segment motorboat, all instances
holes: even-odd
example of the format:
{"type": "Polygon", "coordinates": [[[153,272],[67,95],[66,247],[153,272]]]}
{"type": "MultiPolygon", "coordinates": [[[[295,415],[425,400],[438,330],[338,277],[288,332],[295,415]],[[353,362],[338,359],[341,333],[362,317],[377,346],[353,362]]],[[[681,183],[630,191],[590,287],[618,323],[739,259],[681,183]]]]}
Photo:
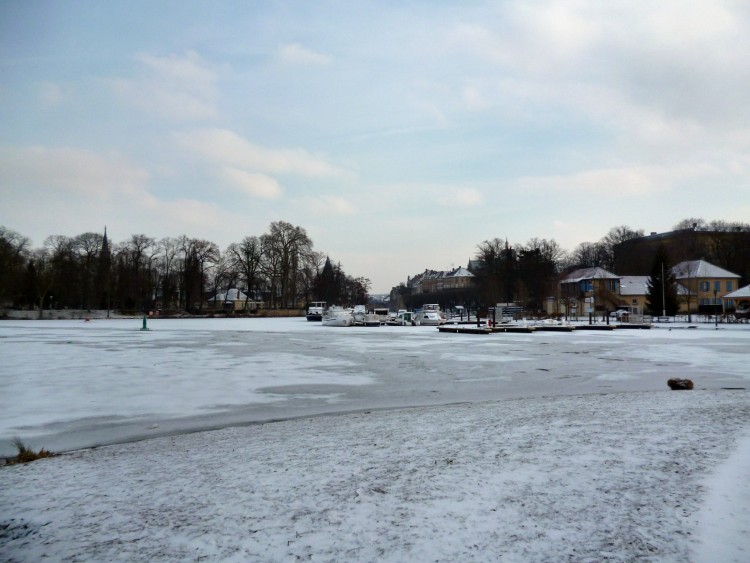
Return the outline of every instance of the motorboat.
{"type": "Polygon", "coordinates": [[[400,310],[385,323],[392,326],[409,326],[413,325],[413,312],[405,310],[400,310]]]}
{"type": "Polygon", "coordinates": [[[414,325],[435,326],[440,326],[446,322],[446,318],[441,312],[438,304],[425,304],[422,309],[415,314],[414,319],[414,325]]]}
{"type": "Polygon", "coordinates": [[[307,321],[321,321],[327,305],[326,301],[320,301],[316,302],[311,302],[308,307],[306,315],[307,321]]]}
{"type": "Polygon", "coordinates": [[[354,318],[354,324],[358,326],[380,326],[383,322],[380,315],[375,310],[370,310],[364,305],[356,305],[353,309],[352,313],[354,318]]]}
{"type": "Polygon", "coordinates": [[[332,306],[327,308],[322,317],[322,322],[323,326],[342,327],[346,327],[353,326],[354,322],[354,316],[351,309],[347,309],[337,306],[332,306]]]}

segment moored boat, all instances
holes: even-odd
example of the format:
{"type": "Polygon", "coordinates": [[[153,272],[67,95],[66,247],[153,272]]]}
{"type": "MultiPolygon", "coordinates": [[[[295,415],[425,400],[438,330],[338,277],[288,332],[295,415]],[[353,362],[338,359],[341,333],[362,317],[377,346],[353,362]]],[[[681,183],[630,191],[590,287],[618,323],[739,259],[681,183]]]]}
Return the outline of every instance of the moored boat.
{"type": "Polygon", "coordinates": [[[347,309],[337,306],[330,306],[325,312],[322,317],[322,322],[323,326],[344,327],[352,326],[354,323],[354,316],[351,309],[347,309]]]}
{"type": "Polygon", "coordinates": [[[415,314],[414,319],[414,324],[428,326],[440,326],[446,322],[445,316],[442,313],[438,304],[425,304],[422,309],[415,314]]]}
{"type": "Polygon", "coordinates": [[[311,302],[308,307],[306,315],[307,321],[321,321],[326,308],[327,303],[324,301],[320,301],[318,302],[311,302]]]}

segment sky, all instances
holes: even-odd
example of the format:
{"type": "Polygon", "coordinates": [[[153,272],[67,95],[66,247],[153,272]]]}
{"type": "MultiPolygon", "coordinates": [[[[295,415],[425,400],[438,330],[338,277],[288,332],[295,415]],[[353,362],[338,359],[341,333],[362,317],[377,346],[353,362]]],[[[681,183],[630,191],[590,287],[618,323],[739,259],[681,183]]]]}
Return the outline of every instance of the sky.
{"type": "Polygon", "coordinates": [[[222,250],[247,236],[261,236],[275,220],[305,228],[317,251],[326,253],[351,276],[370,278],[372,293],[382,293],[423,270],[465,266],[481,242],[498,237],[520,245],[532,238],[554,239],[566,250],[601,239],[615,225],[664,233],[687,217],[748,222],[750,209],[750,4],[740,0],[570,1],[245,2],[197,1],[59,2],[3,0],[0,13],[0,224],[42,245],[46,236],[106,231],[114,243],[139,233],[158,239],[185,235],[215,242],[222,250]]]}

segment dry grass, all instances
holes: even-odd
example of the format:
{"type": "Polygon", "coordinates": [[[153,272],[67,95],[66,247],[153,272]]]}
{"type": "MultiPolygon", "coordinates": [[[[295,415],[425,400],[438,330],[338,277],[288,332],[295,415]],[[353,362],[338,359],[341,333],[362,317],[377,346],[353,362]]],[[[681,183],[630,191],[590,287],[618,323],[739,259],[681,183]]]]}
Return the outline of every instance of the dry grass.
{"type": "Polygon", "coordinates": [[[28,448],[19,438],[15,438],[13,442],[19,453],[15,457],[7,458],[5,459],[7,465],[12,465],[31,462],[42,458],[53,457],[55,454],[43,448],[36,452],[28,448]]]}

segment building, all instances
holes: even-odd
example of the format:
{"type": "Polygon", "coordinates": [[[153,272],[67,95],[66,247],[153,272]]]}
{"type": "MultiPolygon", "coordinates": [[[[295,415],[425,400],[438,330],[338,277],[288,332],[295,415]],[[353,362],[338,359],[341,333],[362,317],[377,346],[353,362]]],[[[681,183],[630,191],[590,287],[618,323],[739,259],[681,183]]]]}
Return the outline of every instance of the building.
{"type": "MultiPolygon", "coordinates": [[[[643,315],[646,311],[646,303],[649,291],[648,284],[650,276],[622,276],[620,279],[620,295],[622,299],[622,305],[618,308],[625,308],[630,312],[637,315],[643,315]]],[[[677,282],[677,292],[679,308],[679,313],[686,313],[687,309],[686,305],[688,298],[688,288],[677,282]]]]}
{"type": "Polygon", "coordinates": [[[685,261],[705,260],[720,267],[739,274],[745,283],[750,282],[750,231],[747,227],[739,224],[722,230],[712,230],[706,227],[701,227],[696,224],[691,228],[662,233],[653,232],[648,235],[624,241],[613,247],[613,270],[618,273],[632,275],[649,275],[658,247],[663,247],[673,264],[685,261]]]}
{"type": "Polygon", "coordinates": [[[567,317],[572,316],[576,317],[605,312],[614,310],[621,306],[620,289],[620,277],[600,267],[595,267],[576,270],[570,273],[560,281],[560,313],[567,317]]]}
{"type": "Polygon", "coordinates": [[[735,309],[735,304],[732,298],[724,297],[738,289],[740,276],[702,260],[693,260],[679,263],[670,269],[678,283],[686,288],[687,292],[684,298],[685,312],[711,314],[735,309]]]}
{"type": "Polygon", "coordinates": [[[224,293],[220,293],[208,299],[209,308],[216,310],[229,311],[255,311],[262,306],[260,302],[250,300],[246,294],[238,289],[233,288],[224,293]]]}

